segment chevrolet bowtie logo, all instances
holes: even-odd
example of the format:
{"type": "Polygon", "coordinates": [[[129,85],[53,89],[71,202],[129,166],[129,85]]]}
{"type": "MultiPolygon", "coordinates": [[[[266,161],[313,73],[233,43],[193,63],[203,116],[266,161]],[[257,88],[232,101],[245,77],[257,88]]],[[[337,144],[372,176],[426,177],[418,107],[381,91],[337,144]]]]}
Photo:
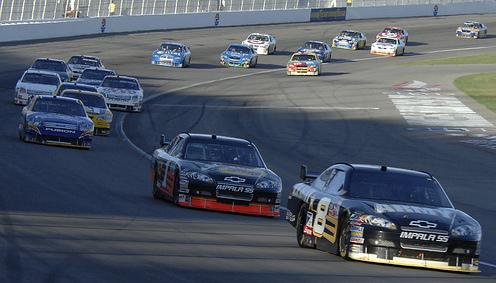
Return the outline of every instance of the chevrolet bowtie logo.
{"type": "Polygon", "coordinates": [[[235,176],[231,176],[229,177],[225,177],[224,180],[227,181],[235,183],[242,183],[246,181],[246,179],[235,176]]]}
{"type": "Polygon", "coordinates": [[[437,224],[422,220],[418,220],[414,221],[411,221],[409,225],[412,226],[416,226],[422,228],[436,228],[437,226],[437,224]]]}

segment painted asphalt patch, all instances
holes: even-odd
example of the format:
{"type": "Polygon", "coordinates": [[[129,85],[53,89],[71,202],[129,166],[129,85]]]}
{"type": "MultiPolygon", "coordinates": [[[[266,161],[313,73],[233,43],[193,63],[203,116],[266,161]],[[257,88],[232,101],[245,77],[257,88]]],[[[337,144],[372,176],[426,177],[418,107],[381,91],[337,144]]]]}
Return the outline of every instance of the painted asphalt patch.
{"type": "Polygon", "coordinates": [[[456,97],[451,93],[442,92],[440,88],[434,86],[430,86],[423,82],[417,81],[413,81],[405,84],[397,85],[392,93],[387,94],[400,113],[410,126],[437,127],[493,127],[494,125],[465,105],[456,97]]]}

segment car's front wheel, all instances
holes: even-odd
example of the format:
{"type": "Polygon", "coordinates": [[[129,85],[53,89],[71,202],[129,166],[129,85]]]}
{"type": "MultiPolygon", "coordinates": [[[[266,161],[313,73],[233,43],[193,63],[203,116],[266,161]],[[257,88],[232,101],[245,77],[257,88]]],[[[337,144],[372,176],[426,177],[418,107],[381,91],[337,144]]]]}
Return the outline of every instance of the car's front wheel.
{"type": "Polygon", "coordinates": [[[306,204],[302,204],[298,212],[296,229],[297,231],[297,241],[299,246],[303,248],[312,248],[316,247],[312,243],[308,236],[303,233],[306,222],[307,213],[307,209],[308,209],[306,204]]]}
{"type": "Polygon", "coordinates": [[[348,219],[345,219],[342,226],[339,238],[339,255],[345,259],[349,258],[350,243],[350,239],[351,235],[348,219]]]}

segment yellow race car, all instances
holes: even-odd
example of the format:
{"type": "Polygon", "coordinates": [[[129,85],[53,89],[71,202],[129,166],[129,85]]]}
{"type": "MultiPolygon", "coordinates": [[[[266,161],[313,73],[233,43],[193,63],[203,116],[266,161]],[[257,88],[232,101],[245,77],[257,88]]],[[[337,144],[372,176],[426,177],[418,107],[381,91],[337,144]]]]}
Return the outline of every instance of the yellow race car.
{"type": "Polygon", "coordinates": [[[94,135],[109,135],[112,121],[113,119],[113,115],[111,111],[108,107],[102,94],[95,92],[68,89],[63,91],[59,96],[75,98],[80,100],[84,105],[85,110],[90,118],[94,124],[94,135]]]}

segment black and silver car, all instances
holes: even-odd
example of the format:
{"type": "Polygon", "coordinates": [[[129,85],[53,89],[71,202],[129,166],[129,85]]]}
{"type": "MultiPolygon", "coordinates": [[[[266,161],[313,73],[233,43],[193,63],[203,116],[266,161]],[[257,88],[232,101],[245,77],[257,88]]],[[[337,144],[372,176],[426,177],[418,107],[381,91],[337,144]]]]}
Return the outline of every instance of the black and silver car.
{"type": "Polygon", "coordinates": [[[338,254],[345,258],[380,263],[429,268],[452,271],[477,272],[478,268],[481,233],[481,227],[477,221],[462,211],[455,209],[438,181],[429,173],[383,166],[340,164],[333,165],[319,174],[307,174],[306,166],[302,166],[300,177],[306,182],[295,184],[289,196],[287,220],[296,228],[297,241],[301,247],[315,248],[338,254]]]}
{"type": "Polygon", "coordinates": [[[30,68],[30,69],[37,70],[47,71],[57,73],[60,77],[62,81],[63,82],[70,81],[72,75],[70,70],[67,66],[65,62],[63,60],[48,58],[39,58],[34,61],[34,62],[30,68]]]}
{"type": "Polygon", "coordinates": [[[279,207],[282,184],[280,178],[266,166],[257,148],[252,142],[243,139],[212,135],[182,133],[175,137],[170,143],[165,141],[165,137],[161,142],[161,147],[154,152],[152,161],[153,193],[154,198],[164,198],[182,206],[221,211],[276,217],[280,215],[279,207]]]}
{"type": "Polygon", "coordinates": [[[98,68],[104,68],[104,67],[99,57],[94,56],[80,55],[75,55],[70,58],[67,62],[68,67],[71,71],[72,76],[72,80],[77,80],[84,70],[91,67],[98,68]]]}

